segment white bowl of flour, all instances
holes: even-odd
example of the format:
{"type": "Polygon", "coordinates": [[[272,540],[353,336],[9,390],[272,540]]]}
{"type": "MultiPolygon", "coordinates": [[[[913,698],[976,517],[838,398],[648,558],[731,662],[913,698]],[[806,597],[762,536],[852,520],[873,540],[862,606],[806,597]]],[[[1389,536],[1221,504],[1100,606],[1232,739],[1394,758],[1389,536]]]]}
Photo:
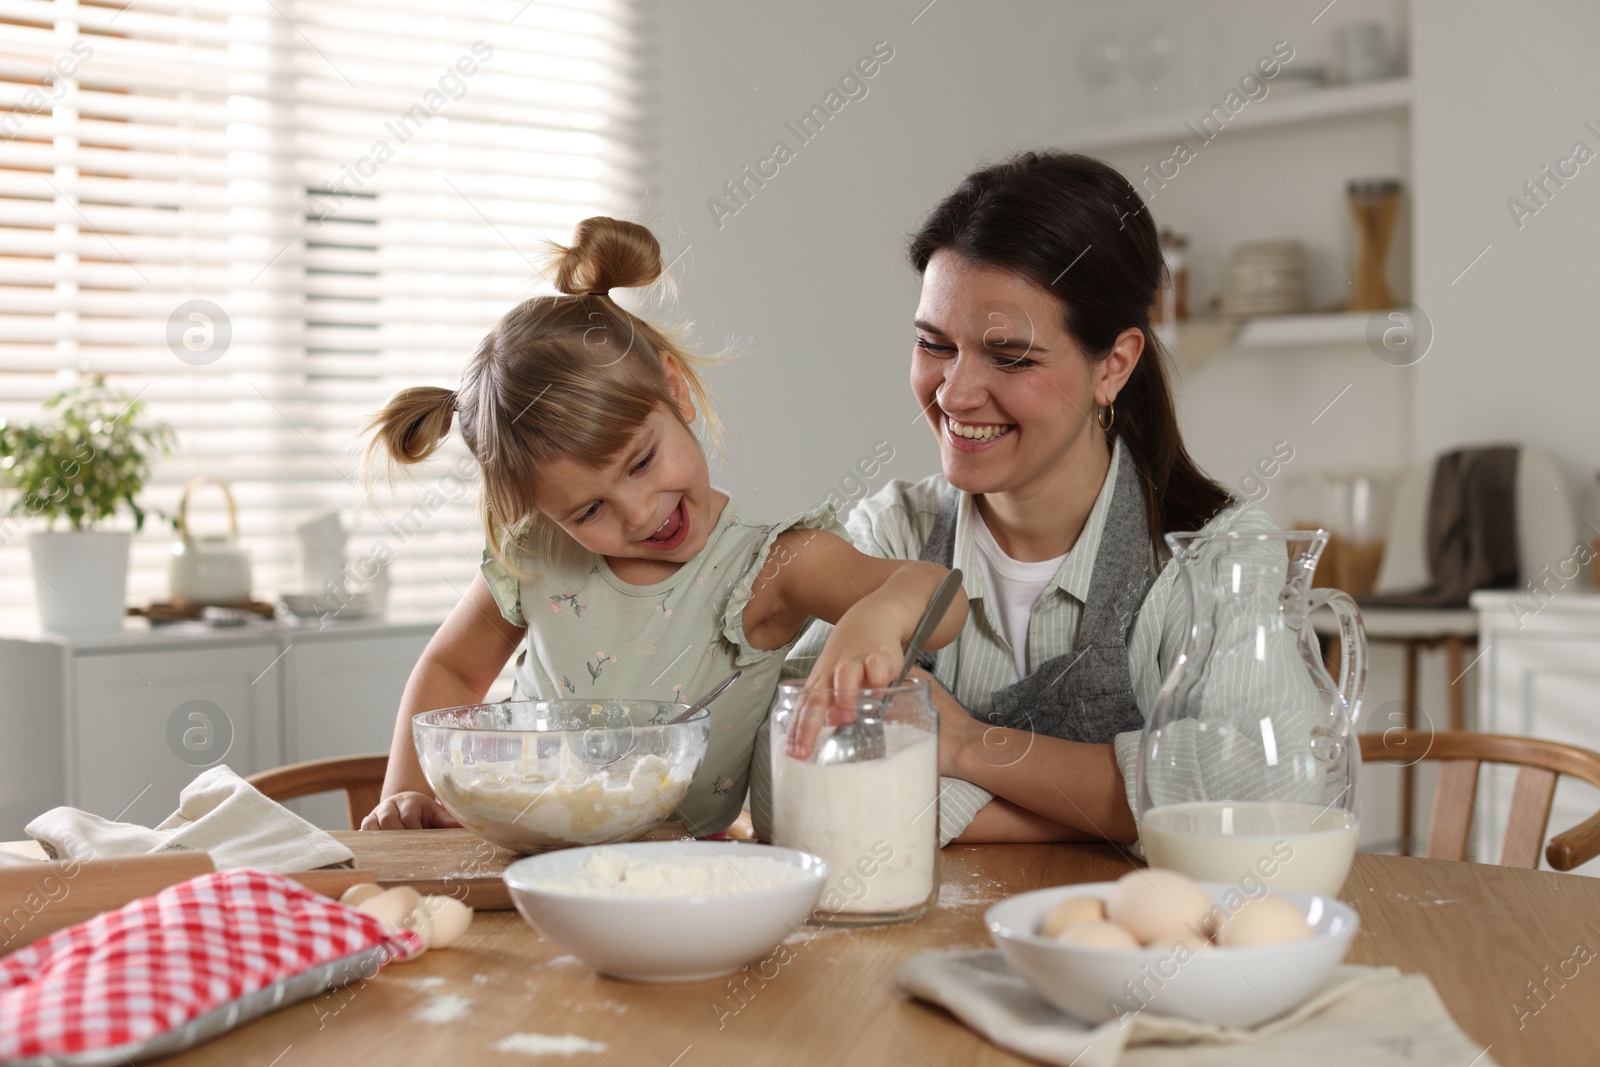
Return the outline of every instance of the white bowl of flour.
{"type": "Polygon", "coordinates": [[[792,849],[730,841],[673,841],[622,844],[565,850],[522,858],[505,869],[504,878],[518,911],[545,938],[606,976],[649,982],[694,981],[721,977],[766,954],[805,921],[818,902],[828,868],[819,857],[792,849]]]}

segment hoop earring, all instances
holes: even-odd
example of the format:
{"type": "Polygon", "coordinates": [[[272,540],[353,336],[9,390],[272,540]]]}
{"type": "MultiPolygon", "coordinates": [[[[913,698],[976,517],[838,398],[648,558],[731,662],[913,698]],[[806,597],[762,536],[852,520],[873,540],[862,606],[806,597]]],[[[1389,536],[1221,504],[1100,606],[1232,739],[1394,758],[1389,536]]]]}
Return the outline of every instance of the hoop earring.
{"type": "Polygon", "coordinates": [[[1097,424],[1103,432],[1108,432],[1114,424],[1115,418],[1114,402],[1109,402],[1097,413],[1096,420],[1097,424]]]}

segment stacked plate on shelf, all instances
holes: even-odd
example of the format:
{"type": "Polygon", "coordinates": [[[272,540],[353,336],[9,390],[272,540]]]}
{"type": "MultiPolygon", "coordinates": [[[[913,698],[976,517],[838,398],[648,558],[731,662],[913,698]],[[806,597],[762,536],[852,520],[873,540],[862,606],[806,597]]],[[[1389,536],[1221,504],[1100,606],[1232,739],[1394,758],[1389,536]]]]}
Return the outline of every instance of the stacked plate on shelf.
{"type": "Polygon", "coordinates": [[[1303,245],[1295,240],[1246,243],[1235,246],[1230,254],[1225,291],[1222,300],[1222,311],[1225,316],[1237,318],[1302,313],[1307,310],[1303,245]]]}

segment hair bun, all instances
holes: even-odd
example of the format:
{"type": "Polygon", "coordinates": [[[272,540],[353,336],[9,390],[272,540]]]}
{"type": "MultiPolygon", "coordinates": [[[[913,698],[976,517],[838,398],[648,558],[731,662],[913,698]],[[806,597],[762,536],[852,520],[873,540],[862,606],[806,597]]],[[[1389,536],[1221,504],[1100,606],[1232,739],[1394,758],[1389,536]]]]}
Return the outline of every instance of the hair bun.
{"type": "Polygon", "coordinates": [[[651,231],[640,224],[603,216],[584,219],[576,228],[572,244],[568,246],[557,245],[555,285],[560,292],[570,295],[608,292],[612,289],[646,286],[657,280],[664,270],[659,243],[651,231]]]}

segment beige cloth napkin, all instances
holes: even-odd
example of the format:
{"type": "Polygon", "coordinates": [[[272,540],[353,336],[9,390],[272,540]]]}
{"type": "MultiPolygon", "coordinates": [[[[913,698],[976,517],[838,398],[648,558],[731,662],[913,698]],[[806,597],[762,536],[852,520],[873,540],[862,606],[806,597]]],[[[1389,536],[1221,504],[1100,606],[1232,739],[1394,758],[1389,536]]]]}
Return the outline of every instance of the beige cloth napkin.
{"type": "Polygon", "coordinates": [[[72,807],[56,807],[32,820],[24,829],[54,858],[82,860],[136,855],[175,850],[195,850],[209,853],[216,870],[247,867],[275,873],[286,873],[354,862],[354,854],[323,831],[260,792],[223,764],[201,772],[180,794],[179,809],[153,829],[132,823],[116,823],[72,807]]]}
{"type": "Polygon", "coordinates": [[[1010,969],[997,949],[928,952],[908,960],[897,977],[905,991],[944,1007],[971,1028],[1011,1052],[1060,1067],[1164,1067],[1181,1064],[1238,1067],[1282,1067],[1300,1063],[1326,1067],[1492,1067],[1493,1062],[1457,1028],[1425,975],[1402,975],[1394,968],[1340,966],[1318,992],[1284,1017],[1245,1031],[1141,1012],[1121,1027],[1116,1020],[1094,1027],[1061,1012],[1042,1000],[1010,969]]]}

